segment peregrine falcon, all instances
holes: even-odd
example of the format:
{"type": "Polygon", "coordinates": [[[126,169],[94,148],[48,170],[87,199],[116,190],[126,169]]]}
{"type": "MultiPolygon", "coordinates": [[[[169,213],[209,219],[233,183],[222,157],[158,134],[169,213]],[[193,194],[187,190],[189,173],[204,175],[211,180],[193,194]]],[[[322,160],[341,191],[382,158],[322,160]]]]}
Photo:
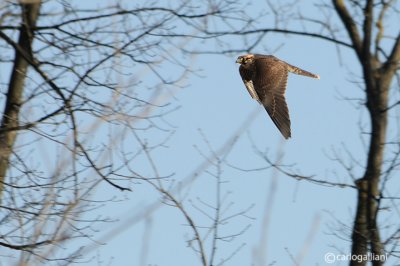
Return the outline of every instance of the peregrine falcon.
{"type": "Polygon", "coordinates": [[[287,82],[289,72],[314,78],[319,79],[319,75],[316,75],[289,64],[271,55],[251,54],[248,54],[237,57],[236,63],[240,63],[239,71],[242,79],[246,87],[252,98],[256,100],[263,105],[272,120],[284,137],[286,139],[290,138],[291,134],[289,113],[285,97],[285,93],[287,82]]]}

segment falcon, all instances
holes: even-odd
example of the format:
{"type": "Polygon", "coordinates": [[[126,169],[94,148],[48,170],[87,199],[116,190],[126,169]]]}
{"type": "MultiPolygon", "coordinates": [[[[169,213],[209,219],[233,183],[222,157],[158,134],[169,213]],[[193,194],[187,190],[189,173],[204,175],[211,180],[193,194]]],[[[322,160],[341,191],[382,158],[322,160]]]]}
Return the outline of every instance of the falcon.
{"type": "Polygon", "coordinates": [[[289,71],[296,74],[319,79],[319,75],[314,74],[289,64],[271,55],[251,54],[238,56],[236,63],[240,63],[239,72],[244,83],[251,97],[263,105],[270,117],[285,139],[291,138],[291,134],[289,113],[285,97],[285,93],[289,71]]]}

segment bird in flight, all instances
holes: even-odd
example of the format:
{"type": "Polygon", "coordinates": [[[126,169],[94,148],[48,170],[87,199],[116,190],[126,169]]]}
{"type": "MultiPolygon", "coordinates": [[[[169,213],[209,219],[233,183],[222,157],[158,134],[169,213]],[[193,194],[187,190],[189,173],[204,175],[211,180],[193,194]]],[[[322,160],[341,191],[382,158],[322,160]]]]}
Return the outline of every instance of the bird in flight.
{"type": "Polygon", "coordinates": [[[236,63],[240,63],[239,71],[242,79],[246,87],[252,98],[256,100],[263,105],[272,120],[284,137],[286,139],[290,138],[291,134],[289,113],[285,97],[285,92],[287,84],[288,72],[310,77],[320,79],[319,75],[314,74],[289,64],[271,55],[251,54],[238,56],[236,63]]]}

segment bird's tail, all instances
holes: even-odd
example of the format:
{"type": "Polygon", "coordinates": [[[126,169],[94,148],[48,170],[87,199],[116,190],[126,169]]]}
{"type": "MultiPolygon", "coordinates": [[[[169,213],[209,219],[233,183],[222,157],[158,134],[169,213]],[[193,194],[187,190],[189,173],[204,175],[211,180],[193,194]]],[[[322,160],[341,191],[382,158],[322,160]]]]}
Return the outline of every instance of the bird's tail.
{"type": "Polygon", "coordinates": [[[301,75],[313,78],[320,79],[320,76],[309,72],[294,66],[289,64],[287,64],[288,66],[288,71],[298,75],[301,75]]]}

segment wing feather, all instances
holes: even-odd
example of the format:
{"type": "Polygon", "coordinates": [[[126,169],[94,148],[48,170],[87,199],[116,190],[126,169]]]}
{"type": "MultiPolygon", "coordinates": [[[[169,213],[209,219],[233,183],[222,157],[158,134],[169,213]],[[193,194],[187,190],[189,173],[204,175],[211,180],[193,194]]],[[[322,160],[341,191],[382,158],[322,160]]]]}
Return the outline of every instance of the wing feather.
{"type": "Polygon", "coordinates": [[[261,58],[256,58],[255,62],[257,71],[253,80],[253,84],[258,96],[259,96],[261,102],[274,123],[286,139],[291,137],[290,121],[289,112],[285,97],[285,92],[287,83],[288,73],[285,63],[272,56],[264,56],[261,58]]]}
{"type": "Polygon", "coordinates": [[[256,100],[260,103],[261,103],[261,102],[258,95],[257,94],[257,93],[254,88],[254,86],[252,80],[247,80],[249,81],[243,80],[244,83],[246,88],[248,91],[251,97],[256,100]]]}
{"type": "Polygon", "coordinates": [[[261,103],[260,99],[254,87],[254,85],[252,79],[254,75],[254,69],[247,69],[242,66],[240,66],[239,71],[240,74],[245,86],[251,97],[261,103]]]}

